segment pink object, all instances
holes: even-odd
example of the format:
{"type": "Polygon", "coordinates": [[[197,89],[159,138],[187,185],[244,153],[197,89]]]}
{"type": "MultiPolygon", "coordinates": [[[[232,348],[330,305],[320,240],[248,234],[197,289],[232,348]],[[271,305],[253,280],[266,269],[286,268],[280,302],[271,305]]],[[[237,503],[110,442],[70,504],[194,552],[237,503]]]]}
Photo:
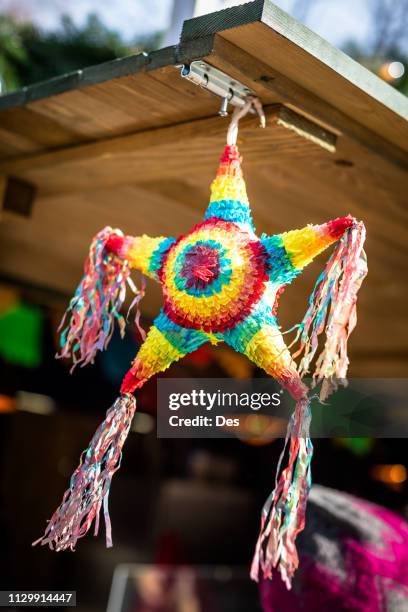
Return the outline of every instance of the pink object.
{"type": "Polygon", "coordinates": [[[282,579],[275,574],[272,581],[264,579],[260,585],[261,602],[265,612],[290,612],[300,610],[307,612],[402,612],[408,609],[408,524],[400,517],[378,506],[347,494],[314,485],[311,490],[306,516],[306,528],[297,540],[300,559],[300,566],[293,580],[292,590],[288,591],[282,579]]]}

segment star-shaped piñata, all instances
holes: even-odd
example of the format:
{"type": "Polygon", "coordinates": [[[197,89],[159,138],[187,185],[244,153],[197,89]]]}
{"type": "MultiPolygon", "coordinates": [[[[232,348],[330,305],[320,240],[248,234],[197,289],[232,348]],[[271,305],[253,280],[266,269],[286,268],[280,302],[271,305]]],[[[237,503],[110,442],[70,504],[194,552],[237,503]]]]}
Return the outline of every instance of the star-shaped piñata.
{"type": "Polygon", "coordinates": [[[257,580],[259,567],[266,578],[271,576],[272,568],[277,566],[288,586],[298,563],[295,542],[296,534],[303,529],[307,495],[310,485],[310,465],[312,446],[308,434],[310,411],[306,387],[301,379],[316,352],[318,335],[325,329],[327,340],[314,372],[318,379],[345,378],[347,367],[346,340],[355,323],[356,294],[365,274],[364,225],[349,216],[272,236],[255,234],[237,146],[233,143],[225,146],[216,177],[211,186],[211,198],[203,220],[188,233],[177,238],[124,236],[120,231],[105,227],[94,239],[81,284],[69,307],[70,321],[62,336],[62,356],[72,355],[76,364],[92,362],[97,351],[105,348],[112,334],[115,319],[124,324],[119,311],[123,303],[130,269],[134,268],[160,283],[163,291],[164,305],[149,331],[122,383],[120,396],[99,428],[74,475],[62,503],[50,521],[41,542],[57,549],[74,548],[77,539],[85,534],[95,519],[97,529],[100,510],[103,504],[107,531],[107,543],[111,546],[110,525],[107,503],[112,475],[119,465],[122,447],[130,427],[136,404],[132,394],[154,375],[207,342],[216,343],[223,341],[275,378],[295,398],[296,409],[289,425],[289,461],[263,510],[261,531],[252,568],[252,576],[257,580]],[[308,311],[298,330],[303,358],[298,369],[285,343],[277,319],[278,299],[283,290],[318,254],[338,240],[338,245],[312,294],[308,311]]]}

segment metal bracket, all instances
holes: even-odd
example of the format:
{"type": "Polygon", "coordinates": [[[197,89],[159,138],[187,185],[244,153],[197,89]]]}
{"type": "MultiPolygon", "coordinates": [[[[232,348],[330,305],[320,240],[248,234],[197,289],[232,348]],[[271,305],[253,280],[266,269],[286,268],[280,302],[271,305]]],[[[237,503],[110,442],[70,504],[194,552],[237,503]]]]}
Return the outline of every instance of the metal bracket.
{"type": "Polygon", "coordinates": [[[221,71],[208,64],[202,60],[198,60],[181,66],[181,76],[209,91],[215,95],[222,98],[221,106],[219,112],[221,116],[228,116],[228,104],[240,107],[244,106],[248,97],[257,95],[250,89],[221,71]]]}

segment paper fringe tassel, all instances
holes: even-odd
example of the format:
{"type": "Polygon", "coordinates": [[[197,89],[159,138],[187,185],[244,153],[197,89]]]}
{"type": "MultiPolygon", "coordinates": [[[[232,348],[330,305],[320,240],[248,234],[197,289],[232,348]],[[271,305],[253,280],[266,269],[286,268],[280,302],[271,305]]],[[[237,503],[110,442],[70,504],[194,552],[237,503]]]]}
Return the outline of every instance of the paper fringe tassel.
{"type": "Polygon", "coordinates": [[[260,535],[257,542],[251,569],[251,578],[258,582],[261,572],[264,579],[272,579],[273,568],[277,568],[288,589],[290,589],[293,575],[299,564],[299,560],[295,543],[298,533],[304,529],[306,505],[311,483],[311,472],[310,467],[313,451],[312,441],[308,438],[311,417],[310,404],[307,398],[297,400],[295,412],[290,421],[284,447],[278,465],[275,488],[265,503],[262,511],[260,535]],[[280,468],[289,441],[289,459],[287,467],[280,473],[280,468]]]}
{"type": "MultiPolygon", "coordinates": [[[[145,292],[137,290],[130,278],[130,269],[127,261],[110,252],[107,247],[107,243],[112,234],[122,234],[118,231],[107,226],[95,236],[91,245],[89,255],[85,263],[85,273],[60,324],[58,331],[64,326],[67,315],[71,314],[68,326],[62,331],[60,340],[61,352],[56,356],[60,358],[73,357],[73,370],[77,364],[84,366],[94,361],[97,352],[106,348],[113,334],[115,320],[119,325],[121,336],[124,337],[125,321],[120,312],[126,297],[126,284],[136,295],[131,306],[137,305],[145,292]]],[[[139,328],[139,312],[136,316],[136,323],[139,328]]]]}
{"type": "Polygon", "coordinates": [[[357,293],[367,273],[367,260],[363,249],[366,232],[363,222],[355,222],[345,233],[330,258],[324,271],[320,276],[310,297],[308,309],[303,320],[300,324],[295,343],[300,338],[300,349],[293,355],[294,359],[303,353],[299,368],[300,376],[307,374],[318,347],[318,337],[324,330],[326,334],[326,341],[322,352],[317,360],[313,376],[315,384],[324,381],[320,396],[323,401],[336,387],[338,383],[347,384],[346,377],[349,361],[347,353],[347,341],[356,324],[357,319],[356,312],[357,293]]]}
{"type": "Polygon", "coordinates": [[[95,520],[94,535],[98,535],[100,511],[103,505],[106,532],[106,547],[112,547],[111,524],[108,507],[108,499],[111,482],[113,475],[120,467],[123,446],[129,431],[136,407],[136,401],[133,395],[121,395],[107,413],[106,418],[96,431],[88,448],[82,455],[80,463],[71,478],[70,487],[65,493],[61,504],[50,520],[43,536],[33,544],[49,545],[50,549],[58,551],[68,549],[74,550],[78,539],[86,535],[92,524],[95,520]]]}
{"type": "MultiPolygon", "coordinates": [[[[320,397],[324,399],[336,388],[339,381],[346,385],[346,376],[349,362],[347,354],[347,341],[356,324],[356,308],[357,294],[367,273],[367,260],[363,249],[365,238],[365,228],[363,222],[355,222],[345,233],[329,260],[325,270],[320,276],[310,297],[309,307],[303,320],[298,327],[298,333],[292,345],[300,339],[300,347],[293,357],[303,354],[299,367],[299,373],[302,377],[307,373],[318,348],[319,335],[325,330],[326,340],[322,353],[318,358],[313,376],[315,384],[323,381],[320,397]]],[[[261,528],[251,569],[251,577],[258,582],[260,571],[265,579],[270,579],[274,568],[278,569],[285,584],[290,589],[293,575],[299,564],[295,543],[298,533],[304,529],[306,505],[311,483],[311,463],[313,448],[309,435],[311,415],[309,398],[302,398],[297,400],[295,413],[291,417],[283,451],[279,461],[275,488],[267,500],[262,511],[261,528]],[[289,441],[289,459],[287,467],[281,472],[281,465],[289,441]]]]}

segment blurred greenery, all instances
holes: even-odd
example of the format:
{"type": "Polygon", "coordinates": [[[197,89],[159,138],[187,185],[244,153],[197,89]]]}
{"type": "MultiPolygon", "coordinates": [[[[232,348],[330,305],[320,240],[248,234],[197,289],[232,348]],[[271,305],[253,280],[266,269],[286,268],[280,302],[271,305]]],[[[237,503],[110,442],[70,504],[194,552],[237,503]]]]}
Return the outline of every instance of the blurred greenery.
{"type": "Polygon", "coordinates": [[[397,89],[406,95],[408,95],[408,63],[407,56],[397,46],[388,48],[385,52],[378,53],[380,52],[373,51],[369,53],[354,42],[349,42],[343,47],[344,52],[373,72],[377,74],[381,75],[382,69],[383,66],[390,62],[400,62],[404,65],[405,69],[404,75],[400,78],[395,80],[390,80],[389,83],[397,89]]]}
{"type": "Polygon", "coordinates": [[[62,17],[60,28],[54,32],[45,32],[30,23],[18,23],[8,16],[0,16],[0,73],[2,93],[9,92],[24,86],[75,70],[143,51],[148,51],[159,46],[160,34],[136,40],[132,45],[125,45],[118,33],[109,30],[96,15],[89,15],[85,25],[81,27],[76,26],[69,16],[62,17]]]}

